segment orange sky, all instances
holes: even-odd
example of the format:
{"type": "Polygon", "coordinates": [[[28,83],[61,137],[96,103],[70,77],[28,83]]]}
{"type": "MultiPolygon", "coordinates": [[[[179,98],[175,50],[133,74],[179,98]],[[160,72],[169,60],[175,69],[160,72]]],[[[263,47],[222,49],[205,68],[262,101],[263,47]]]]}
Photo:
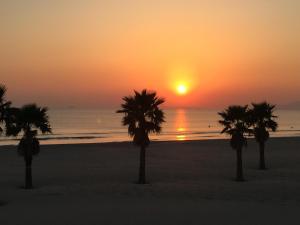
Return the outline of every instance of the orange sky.
{"type": "Polygon", "coordinates": [[[167,99],[166,105],[170,107],[184,106],[208,108],[219,108],[229,104],[237,103],[242,104],[254,101],[268,100],[278,104],[282,104],[300,100],[300,4],[298,0],[254,0],[250,1],[224,0],[217,1],[175,0],[154,0],[150,1],[132,0],[88,1],[30,1],[0,1],[0,25],[1,29],[0,54],[0,83],[5,83],[9,90],[8,97],[17,104],[35,102],[52,107],[91,107],[118,106],[122,96],[130,93],[134,89],[146,88],[156,90],[159,94],[167,99]],[[188,87],[188,94],[179,97],[175,91],[178,82],[185,82],[188,87]]]}

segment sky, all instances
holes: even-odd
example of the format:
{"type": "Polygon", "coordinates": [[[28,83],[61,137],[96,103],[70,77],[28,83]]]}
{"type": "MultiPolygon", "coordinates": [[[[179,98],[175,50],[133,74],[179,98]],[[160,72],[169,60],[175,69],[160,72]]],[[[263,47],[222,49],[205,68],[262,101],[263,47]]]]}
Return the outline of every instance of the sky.
{"type": "Polygon", "coordinates": [[[255,101],[266,100],[276,104],[285,104],[300,100],[300,0],[253,0],[249,1],[231,0],[208,1],[194,0],[113,0],[83,1],[51,0],[28,1],[2,0],[0,4],[0,83],[4,83],[8,89],[7,97],[17,105],[34,102],[54,108],[69,107],[87,108],[116,107],[121,103],[122,96],[131,94],[134,89],[141,90],[145,88],[157,91],[158,95],[166,98],[166,107],[222,108],[230,104],[245,104],[255,101]],[[182,84],[187,88],[186,92],[183,96],[176,92],[176,86],[182,84]]]}

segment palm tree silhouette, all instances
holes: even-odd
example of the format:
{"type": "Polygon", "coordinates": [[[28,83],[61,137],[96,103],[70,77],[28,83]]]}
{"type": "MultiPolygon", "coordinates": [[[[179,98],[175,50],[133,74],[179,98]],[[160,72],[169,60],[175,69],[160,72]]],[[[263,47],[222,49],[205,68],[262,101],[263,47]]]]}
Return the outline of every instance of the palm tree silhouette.
{"type": "Polygon", "coordinates": [[[145,89],[141,93],[134,91],[134,96],[129,96],[123,97],[124,103],[121,105],[122,109],[117,111],[117,113],[125,113],[122,122],[124,126],[128,126],[128,132],[131,137],[133,137],[133,141],[135,145],[140,146],[140,158],[139,177],[138,184],[146,184],[146,178],[145,169],[146,147],[150,144],[149,133],[161,133],[161,125],[164,121],[164,113],[159,107],[165,100],[162,98],[157,97],[156,92],[150,92],[145,89]]]}
{"type": "Polygon", "coordinates": [[[266,169],[265,158],[265,143],[269,138],[269,131],[271,131],[275,132],[277,129],[278,125],[276,121],[273,120],[278,117],[273,115],[275,107],[275,105],[270,105],[270,104],[266,102],[261,102],[263,103],[257,103],[259,104],[252,103],[252,107],[249,112],[250,116],[250,122],[253,127],[253,131],[255,138],[259,145],[260,157],[259,165],[259,169],[264,170],[266,169]]]}
{"type": "Polygon", "coordinates": [[[9,126],[8,120],[9,118],[9,111],[11,103],[12,102],[6,101],[5,97],[7,89],[6,88],[4,85],[0,84],[0,135],[4,132],[4,128],[5,127],[1,126],[2,124],[3,126],[4,122],[6,127],[9,126]]]}
{"type": "Polygon", "coordinates": [[[221,133],[225,133],[231,136],[231,138],[230,143],[232,148],[236,150],[237,158],[237,160],[236,181],[244,181],[243,171],[242,156],[242,148],[247,145],[247,143],[246,134],[250,132],[248,121],[248,107],[247,105],[245,106],[230,106],[222,112],[218,113],[222,118],[223,119],[218,122],[225,128],[221,131],[221,133]]]}
{"type": "Polygon", "coordinates": [[[18,153],[24,157],[25,162],[26,166],[25,175],[25,189],[32,189],[32,175],[31,168],[32,160],[33,156],[38,154],[40,150],[40,145],[37,136],[39,130],[43,134],[47,133],[51,133],[51,128],[49,122],[49,118],[47,113],[48,109],[47,108],[39,107],[35,104],[29,104],[25,105],[19,109],[14,109],[15,117],[14,126],[11,126],[9,130],[9,134],[16,136],[21,132],[23,136],[20,141],[18,147],[18,153]]]}

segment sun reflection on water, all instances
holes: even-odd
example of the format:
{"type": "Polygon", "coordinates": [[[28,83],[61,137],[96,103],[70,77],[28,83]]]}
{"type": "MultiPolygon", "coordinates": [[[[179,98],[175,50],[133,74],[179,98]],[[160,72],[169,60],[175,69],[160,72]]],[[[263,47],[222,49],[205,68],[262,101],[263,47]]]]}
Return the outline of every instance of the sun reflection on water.
{"type": "Polygon", "coordinates": [[[180,127],[176,129],[178,132],[182,132],[186,131],[186,128],[182,127],[180,127]]]}
{"type": "Polygon", "coordinates": [[[175,124],[175,129],[177,133],[176,136],[176,140],[181,141],[183,141],[187,139],[186,133],[185,133],[187,130],[186,113],[185,110],[181,109],[180,109],[176,111],[175,124]]]}
{"type": "Polygon", "coordinates": [[[176,135],[176,140],[179,141],[185,141],[186,139],[186,135],[176,135]]]}

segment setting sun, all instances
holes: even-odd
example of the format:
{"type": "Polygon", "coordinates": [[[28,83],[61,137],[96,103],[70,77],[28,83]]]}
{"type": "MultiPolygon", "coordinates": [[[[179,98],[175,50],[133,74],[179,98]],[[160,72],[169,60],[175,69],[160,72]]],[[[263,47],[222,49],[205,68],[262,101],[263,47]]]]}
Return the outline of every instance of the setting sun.
{"type": "Polygon", "coordinates": [[[179,84],[177,87],[177,93],[181,95],[183,95],[187,93],[187,86],[183,84],[179,84]]]}

